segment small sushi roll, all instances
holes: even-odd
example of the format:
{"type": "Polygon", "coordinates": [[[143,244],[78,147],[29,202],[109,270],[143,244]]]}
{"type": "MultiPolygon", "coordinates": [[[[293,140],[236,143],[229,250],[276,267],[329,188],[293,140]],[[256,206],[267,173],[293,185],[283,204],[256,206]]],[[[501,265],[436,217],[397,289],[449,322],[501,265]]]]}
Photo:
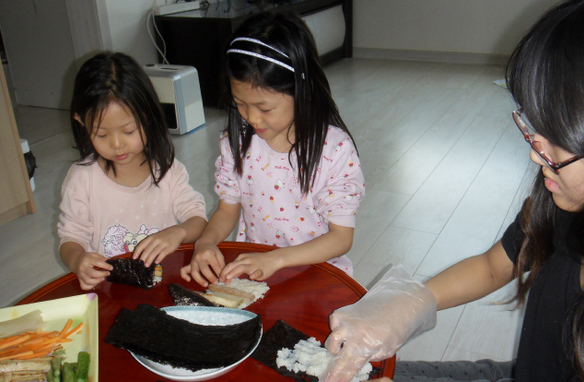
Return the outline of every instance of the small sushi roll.
{"type": "Polygon", "coordinates": [[[115,268],[110,273],[110,274],[106,279],[107,281],[115,283],[120,283],[140,287],[145,289],[149,289],[162,279],[162,266],[159,264],[153,264],[147,268],[142,260],[138,259],[124,258],[112,258],[112,259],[105,260],[115,268]]]}

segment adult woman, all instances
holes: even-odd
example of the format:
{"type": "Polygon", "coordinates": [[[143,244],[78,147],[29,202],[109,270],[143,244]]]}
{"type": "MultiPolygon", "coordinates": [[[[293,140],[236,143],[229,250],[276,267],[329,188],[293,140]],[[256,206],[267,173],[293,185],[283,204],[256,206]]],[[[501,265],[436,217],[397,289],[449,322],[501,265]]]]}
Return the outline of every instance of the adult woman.
{"type": "MultiPolygon", "coordinates": [[[[339,355],[326,381],[346,381],[355,366],[369,360],[378,360],[392,356],[411,335],[433,326],[436,309],[443,309],[476,300],[517,279],[516,301],[521,304],[526,301],[526,310],[516,363],[513,368],[493,362],[490,369],[498,369],[489,379],[477,374],[466,379],[455,379],[446,373],[416,381],[477,380],[494,381],[512,377],[516,381],[569,381],[584,375],[580,366],[579,340],[582,306],[582,261],[584,254],[584,114],[584,0],[571,0],[555,6],[536,23],[515,49],[507,66],[506,77],[509,88],[518,106],[512,117],[531,148],[530,158],[541,167],[530,195],[514,223],[509,226],[502,239],[485,253],[463,260],[429,280],[423,286],[412,281],[404,272],[387,275],[360,302],[336,311],[331,318],[332,333],[327,342],[330,351],[339,355]]],[[[418,378],[413,370],[403,370],[398,362],[399,375],[418,378]]],[[[419,364],[413,363],[413,368],[421,370],[419,364]]],[[[396,381],[404,380],[396,373],[396,381]]],[[[434,370],[442,365],[432,364],[434,370]]]]}

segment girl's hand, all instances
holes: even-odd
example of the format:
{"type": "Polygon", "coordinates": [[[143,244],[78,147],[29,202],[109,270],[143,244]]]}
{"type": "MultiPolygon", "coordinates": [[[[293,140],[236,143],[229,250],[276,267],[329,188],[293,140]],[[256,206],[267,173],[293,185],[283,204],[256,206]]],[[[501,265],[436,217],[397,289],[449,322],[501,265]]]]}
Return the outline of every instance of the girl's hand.
{"type": "Polygon", "coordinates": [[[180,273],[182,278],[188,282],[194,279],[197,283],[203,287],[207,287],[209,283],[215,283],[219,280],[216,275],[219,275],[225,266],[224,258],[221,252],[215,244],[198,241],[195,244],[194,253],[190,264],[181,268],[180,273]]]}
{"type": "Polygon", "coordinates": [[[182,242],[185,235],[184,231],[178,226],[173,226],[151,235],[143,239],[136,247],[131,258],[135,259],[139,258],[144,261],[144,266],[149,267],[152,263],[159,264],[168,255],[174,252],[182,242]]]}
{"type": "Polygon", "coordinates": [[[282,268],[281,259],[272,251],[265,253],[247,253],[241,254],[232,262],[226,265],[219,276],[220,280],[228,284],[232,278],[236,278],[242,274],[248,274],[251,280],[257,280],[261,281],[266,279],[273,275],[277,271],[282,268]]]}
{"type": "Polygon", "coordinates": [[[113,266],[107,263],[105,257],[97,253],[85,252],[77,257],[70,265],[71,271],[76,274],[82,290],[90,290],[106,279],[105,278],[109,275],[111,270],[113,270],[113,266]]]}

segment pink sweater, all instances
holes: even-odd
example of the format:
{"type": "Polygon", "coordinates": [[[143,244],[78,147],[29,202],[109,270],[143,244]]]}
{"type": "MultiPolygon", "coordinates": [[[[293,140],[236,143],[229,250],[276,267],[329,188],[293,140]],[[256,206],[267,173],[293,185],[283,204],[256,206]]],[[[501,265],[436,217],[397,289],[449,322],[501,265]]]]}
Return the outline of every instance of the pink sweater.
{"type": "MultiPolygon", "coordinates": [[[[280,153],[273,151],[264,140],[254,135],[243,162],[243,176],[239,177],[234,169],[234,160],[225,133],[220,140],[221,156],[217,159],[215,176],[216,182],[215,191],[224,202],[232,204],[241,203],[242,211],[237,240],[283,247],[304,243],[329,231],[328,223],[349,227],[355,227],[355,215],[361,201],[365,194],[365,185],[358,155],[351,139],[346,133],[336,127],[330,126],[327,135],[321,161],[318,166],[314,184],[307,196],[302,196],[296,170],[290,164],[287,153],[280,153]]],[[[296,155],[292,154],[291,163],[296,166],[296,155]]]]}
{"type": "Polygon", "coordinates": [[[100,253],[107,257],[111,257],[133,250],[138,243],[148,235],[185,221],[192,217],[198,216],[206,219],[206,214],[204,198],[190,186],[188,174],[183,164],[176,160],[157,186],[153,185],[151,177],[147,178],[142,184],[136,187],[128,187],[117,184],[106,175],[97,163],[89,165],[72,165],[63,183],[58,230],[61,245],[69,241],[79,243],[88,251],[100,253]]]}

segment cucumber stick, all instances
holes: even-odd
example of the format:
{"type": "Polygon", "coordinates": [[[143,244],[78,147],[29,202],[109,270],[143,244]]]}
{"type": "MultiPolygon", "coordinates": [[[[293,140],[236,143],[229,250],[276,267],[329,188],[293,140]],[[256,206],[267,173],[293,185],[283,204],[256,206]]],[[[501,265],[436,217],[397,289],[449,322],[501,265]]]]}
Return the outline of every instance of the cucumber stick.
{"type": "Polygon", "coordinates": [[[65,362],[62,367],[62,374],[61,372],[63,382],[75,382],[75,371],[73,366],[71,363],[65,362]]]}
{"type": "Polygon", "coordinates": [[[78,353],[77,368],[74,381],[77,382],[88,382],[88,377],[90,360],[90,356],[88,352],[82,351],[78,353]]]}

